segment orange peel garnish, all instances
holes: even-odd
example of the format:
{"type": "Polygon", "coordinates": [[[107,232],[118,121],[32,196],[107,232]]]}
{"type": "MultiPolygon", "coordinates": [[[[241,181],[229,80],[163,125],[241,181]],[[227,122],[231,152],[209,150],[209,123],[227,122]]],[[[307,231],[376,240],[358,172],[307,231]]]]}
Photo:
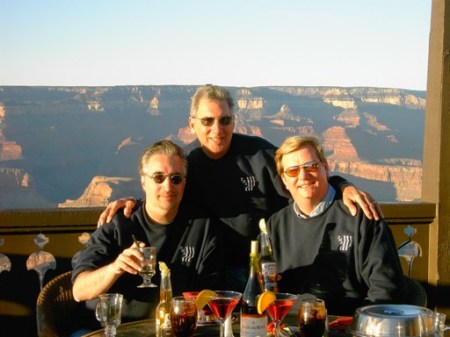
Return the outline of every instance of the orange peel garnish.
{"type": "Polygon", "coordinates": [[[259,296],[257,304],[257,310],[259,314],[262,314],[270,304],[271,304],[276,300],[276,296],[274,292],[270,291],[265,291],[259,296]]]}
{"type": "Polygon", "coordinates": [[[217,296],[217,295],[214,291],[207,289],[205,289],[201,291],[197,295],[195,303],[196,302],[197,309],[201,310],[206,305],[207,305],[211,298],[217,296]]]}

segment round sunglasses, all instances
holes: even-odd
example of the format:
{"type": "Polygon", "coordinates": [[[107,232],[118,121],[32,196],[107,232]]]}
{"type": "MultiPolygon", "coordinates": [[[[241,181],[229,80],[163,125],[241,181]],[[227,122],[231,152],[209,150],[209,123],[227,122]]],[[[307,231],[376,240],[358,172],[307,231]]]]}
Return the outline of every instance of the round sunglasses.
{"type": "Polygon", "coordinates": [[[160,184],[161,184],[165,181],[167,177],[170,179],[171,183],[175,185],[179,185],[183,180],[183,176],[180,174],[176,173],[167,175],[162,173],[155,173],[152,175],[146,175],[150,178],[153,179],[155,183],[160,184]]]}

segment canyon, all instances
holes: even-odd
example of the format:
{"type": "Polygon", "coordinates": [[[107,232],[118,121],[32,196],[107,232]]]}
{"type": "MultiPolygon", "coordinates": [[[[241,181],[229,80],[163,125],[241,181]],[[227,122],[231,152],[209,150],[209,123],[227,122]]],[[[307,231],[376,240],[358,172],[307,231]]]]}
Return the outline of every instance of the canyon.
{"type": "MultiPolygon", "coordinates": [[[[110,201],[123,196],[142,196],[137,171],[138,156],[147,146],[160,139],[170,139],[182,146],[196,139],[187,127],[190,99],[197,86],[149,86],[80,87],[48,87],[0,86],[0,209],[27,208],[84,207],[102,207],[110,201]]],[[[359,87],[352,88],[336,87],[292,87],[228,87],[235,100],[236,132],[263,137],[278,146],[289,135],[313,135],[319,137],[325,148],[331,173],[343,176],[381,201],[418,201],[421,195],[423,142],[426,92],[402,89],[359,87]]]]}

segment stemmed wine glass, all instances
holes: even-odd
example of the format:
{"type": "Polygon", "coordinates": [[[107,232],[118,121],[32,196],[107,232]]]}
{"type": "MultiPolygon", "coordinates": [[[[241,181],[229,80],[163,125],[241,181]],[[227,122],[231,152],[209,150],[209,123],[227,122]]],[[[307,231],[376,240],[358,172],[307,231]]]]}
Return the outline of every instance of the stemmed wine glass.
{"type": "Polygon", "coordinates": [[[269,316],[274,324],[274,329],[266,336],[271,337],[290,337],[289,333],[285,331],[281,328],[283,320],[291,308],[295,303],[298,296],[294,294],[286,293],[275,293],[276,300],[269,305],[266,309],[269,316]]]}
{"type": "Polygon", "coordinates": [[[137,286],[139,287],[137,288],[157,287],[157,284],[152,283],[151,278],[155,275],[156,271],[156,248],[147,246],[145,247],[139,247],[139,249],[142,253],[145,259],[141,262],[142,270],[138,273],[143,279],[143,283],[137,286]]]}
{"type": "Polygon", "coordinates": [[[242,297],[242,293],[234,291],[228,291],[218,290],[213,292],[216,294],[209,300],[208,304],[214,314],[220,322],[220,337],[224,337],[225,333],[225,321],[230,315],[242,297]]]}

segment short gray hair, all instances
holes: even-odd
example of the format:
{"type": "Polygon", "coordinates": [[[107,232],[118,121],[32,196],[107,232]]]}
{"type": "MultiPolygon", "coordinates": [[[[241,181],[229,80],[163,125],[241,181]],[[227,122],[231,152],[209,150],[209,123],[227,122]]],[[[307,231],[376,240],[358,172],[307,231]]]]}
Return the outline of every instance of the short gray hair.
{"type": "Polygon", "coordinates": [[[190,115],[194,117],[196,116],[200,100],[203,98],[205,98],[216,101],[222,102],[226,102],[232,115],[233,114],[234,102],[232,97],[228,90],[222,87],[216,86],[211,84],[207,84],[198,88],[195,93],[192,97],[191,100],[190,115]]]}
{"type": "Polygon", "coordinates": [[[181,147],[168,140],[162,140],[155,143],[142,152],[139,161],[139,172],[140,176],[145,175],[144,168],[150,158],[154,155],[159,154],[163,154],[172,157],[176,156],[181,158],[183,162],[184,170],[183,174],[186,175],[188,166],[187,158],[181,147]]]}

